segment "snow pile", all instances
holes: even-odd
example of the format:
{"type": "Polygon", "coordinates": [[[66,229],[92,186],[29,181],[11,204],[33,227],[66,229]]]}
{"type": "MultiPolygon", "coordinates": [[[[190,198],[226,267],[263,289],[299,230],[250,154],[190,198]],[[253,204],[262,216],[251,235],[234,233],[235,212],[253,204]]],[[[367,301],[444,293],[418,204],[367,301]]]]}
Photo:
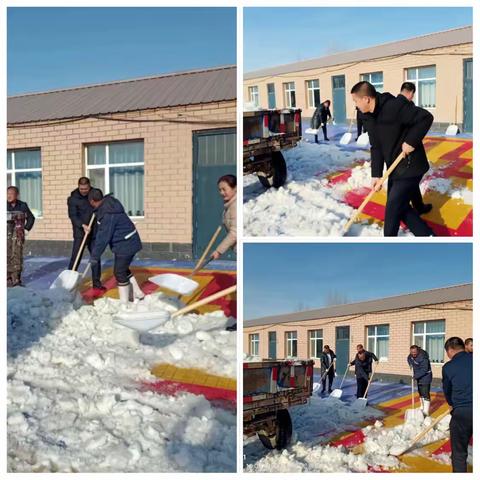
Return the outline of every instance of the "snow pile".
{"type": "MultiPolygon", "coordinates": [[[[93,306],[82,306],[75,311],[74,299],[63,293],[50,290],[38,292],[22,288],[13,288],[8,293],[8,469],[13,472],[45,471],[90,472],[235,471],[236,443],[236,417],[233,413],[213,406],[202,396],[183,394],[172,397],[138,389],[143,381],[154,381],[149,368],[155,363],[173,363],[178,366],[201,368],[220,375],[235,376],[236,333],[224,331],[228,320],[221,312],[204,315],[188,315],[168,322],[154,333],[142,334],[114,324],[111,317],[122,308],[118,301],[106,298],[98,300],[93,306]]],[[[160,294],[146,296],[149,308],[171,308],[172,300],[160,294]]]]}

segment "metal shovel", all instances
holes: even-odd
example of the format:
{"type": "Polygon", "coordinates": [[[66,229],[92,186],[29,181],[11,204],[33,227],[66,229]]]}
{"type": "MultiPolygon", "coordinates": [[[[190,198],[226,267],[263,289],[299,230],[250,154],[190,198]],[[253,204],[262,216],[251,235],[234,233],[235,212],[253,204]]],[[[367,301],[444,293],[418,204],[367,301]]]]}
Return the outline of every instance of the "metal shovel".
{"type": "Polygon", "coordinates": [[[352,405],[352,408],[357,409],[365,409],[367,405],[368,400],[367,399],[367,394],[373,378],[375,371],[376,366],[375,364],[372,370],[372,373],[368,382],[367,387],[365,391],[364,396],[355,400],[352,405]]]}
{"type": "Polygon", "coordinates": [[[95,214],[93,214],[88,225],[89,230],[85,233],[81,244],[74,263],[72,269],[73,270],[65,270],[60,273],[50,286],[50,289],[58,289],[60,288],[68,291],[72,291],[77,288],[77,287],[84,275],[80,274],[77,270],[88,236],[93,224],[95,218],[95,214]]]}
{"type": "Polygon", "coordinates": [[[343,377],[339,388],[337,389],[335,389],[331,392],[330,397],[339,398],[339,400],[342,396],[343,392],[342,387],[346,377],[346,375],[351,364],[347,363],[347,366],[343,377]]]}
{"type": "Polygon", "coordinates": [[[235,292],[237,287],[235,285],[211,295],[178,310],[173,313],[166,310],[162,310],[155,312],[122,312],[115,316],[113,320],[116,323],[140,332],[146,332],[155,328],[163,324],[169,320],[190,312],[201,306],[228,295],[235,292]]]}

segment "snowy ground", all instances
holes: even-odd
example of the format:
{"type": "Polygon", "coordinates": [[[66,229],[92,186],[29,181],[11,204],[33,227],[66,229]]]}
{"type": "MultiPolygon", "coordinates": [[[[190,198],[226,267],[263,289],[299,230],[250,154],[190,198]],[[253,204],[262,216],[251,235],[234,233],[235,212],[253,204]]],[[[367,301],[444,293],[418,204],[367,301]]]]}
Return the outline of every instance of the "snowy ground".
{"type": "MultiPolygon", "coordinates": [[[[165,324],[154,332],[142,335],[113,323],[113,315],[121,308],[117,300],[103,298],[91,306],[83,305],[66,294],[17,287],[8,291],[8,468],[12,472],[50,471],[75,472],[165,472],[177,471],[198,472],[236,471],[236,417],[234,413],[214,406],[202,396],[183,394],[173,397],[138,389],[142,381],[154,381],[149,368],[158,361],[185,367],[203,368],[210,373],[235,377],[236,367],[236,333],[224,331],[226,324],[233,321],[220,312],[203,315],[191,314],[165,324]]],[[[160,293],[146,299],[149,309],[172,308],[172,302],[160,293]]]]}

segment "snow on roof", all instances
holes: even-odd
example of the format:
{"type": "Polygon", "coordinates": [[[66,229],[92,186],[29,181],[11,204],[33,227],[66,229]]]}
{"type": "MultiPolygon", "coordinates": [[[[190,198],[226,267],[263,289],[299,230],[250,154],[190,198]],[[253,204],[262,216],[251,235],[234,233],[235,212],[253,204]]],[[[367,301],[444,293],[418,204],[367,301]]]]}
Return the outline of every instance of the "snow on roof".
{"type": "Polygon", "coordinates": [[[468,300],[472,300],[473,296],[473,288],[471,283],[422,291],[372,300],[328,307],[300,312],[265,317],[244,321],[244,327],[251,327],[265,325],[321,319],[368,313],[383,312],[391,310],[403,309],[429,305],[468,300]]]}

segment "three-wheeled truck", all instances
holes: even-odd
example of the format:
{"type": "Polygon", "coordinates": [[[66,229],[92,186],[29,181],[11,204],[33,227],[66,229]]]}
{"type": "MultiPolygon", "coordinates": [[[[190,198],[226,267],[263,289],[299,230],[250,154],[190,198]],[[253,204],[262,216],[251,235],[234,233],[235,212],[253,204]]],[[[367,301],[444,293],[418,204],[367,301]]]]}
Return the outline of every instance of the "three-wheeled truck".
{"type": "Polygon", "coordinates": [[[290,443],[293,431],[291,418],[288,410],[291,406],[306,404],[311,396],[313,387],[313,374],[314,360],[265,360],[257,362],[244,362],[243,375],[243,425],[244,435],[248,437],[257,434],[263,445],[269,449],[283,449],[290,443]]]}
{"type": "Polygon", "coordinates": [[[245,111],[243,117],[243,169],[244,175],[255,174],[265,188],[279,188],[285,183],[287,176],[287,166],[282,151],[295,147],[300,139],[302,130],[301,121],[301,109],[283,109],[279,110],[265,110],[245,111]]]}

